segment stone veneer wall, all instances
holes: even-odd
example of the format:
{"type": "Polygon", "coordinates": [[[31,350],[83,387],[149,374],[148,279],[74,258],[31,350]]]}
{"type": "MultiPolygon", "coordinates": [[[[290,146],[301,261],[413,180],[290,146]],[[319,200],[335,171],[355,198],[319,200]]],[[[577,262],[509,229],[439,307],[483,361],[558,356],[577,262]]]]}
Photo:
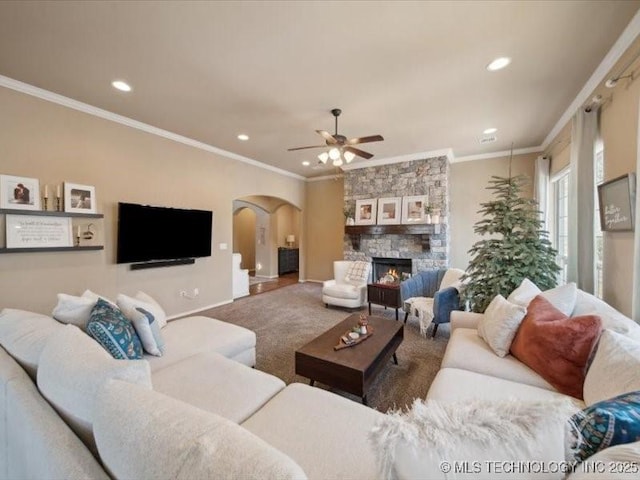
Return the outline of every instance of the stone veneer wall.
{"type": "Polygon", "coordinates": [[[449,263],[449,237],[447,221],[449,210],[449,163],[446,156],[346,171],[344,175],[344,206],[354,212],[356,200],[362,199],[428,195],[429,204],[440,211],[440,233],[430,236],[431,250],[423,253],[419,235],[362,235],[359,252],[353,249],[349,235],[344,236],[344,258],[348,260],[360,260],[371,261],[371,257],[412,258],[412,273],[435,268],[447,268],[449,263]]]}

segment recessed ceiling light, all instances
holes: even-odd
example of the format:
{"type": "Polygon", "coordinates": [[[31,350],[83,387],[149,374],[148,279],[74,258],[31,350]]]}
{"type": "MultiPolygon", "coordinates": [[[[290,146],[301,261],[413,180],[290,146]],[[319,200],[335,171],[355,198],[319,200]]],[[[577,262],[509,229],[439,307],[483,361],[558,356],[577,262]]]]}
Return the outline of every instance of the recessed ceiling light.
{"type": "Polygon", "coordinates": [[[121,80],[116,80],[112,82],[112,86],[120,91],[129,92],[132,90],[131,86],[125,82],[121,80]]]}
{"type": "Polygon", "coordinates": [[[490,71],[496,71],[504,68],[511,63],[511,59],[507,57],[499,57],[501,58],[497,58],[490,63],[486,66],[486,69],[490,71]]]}
{"type": "Polygon", "coordinates": [[[302,164],[304,166],[309,166],[310,164],[310,162],[308,161],[303,161],[302,164]]]}
{"type": "Polygon", "coordinates": [[[495,128],[491,127],[493,128],[488,128],[483,131],[484,136],[485,135],[489,135],[497,132],[497,128],[495,128]]]}
{"type": "Polygon", "coordinates": [[[239,134],[238,133],[237,138],[242,141],[246,141],[249,140],[249,136],[246,134],[239,134]]]}

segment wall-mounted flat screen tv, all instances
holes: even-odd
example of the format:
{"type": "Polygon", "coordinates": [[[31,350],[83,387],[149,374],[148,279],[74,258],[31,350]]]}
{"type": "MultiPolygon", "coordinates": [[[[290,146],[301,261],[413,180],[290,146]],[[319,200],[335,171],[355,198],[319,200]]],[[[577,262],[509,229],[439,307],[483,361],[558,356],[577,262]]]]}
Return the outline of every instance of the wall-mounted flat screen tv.
{"type": "Polygon", "coordinates": [[[118,208],[117,263],[126,263],[181,259],[211,256],[212,234],[212,221],[213,215],[211,211],[171,208],[119,202],[118,208]]]}

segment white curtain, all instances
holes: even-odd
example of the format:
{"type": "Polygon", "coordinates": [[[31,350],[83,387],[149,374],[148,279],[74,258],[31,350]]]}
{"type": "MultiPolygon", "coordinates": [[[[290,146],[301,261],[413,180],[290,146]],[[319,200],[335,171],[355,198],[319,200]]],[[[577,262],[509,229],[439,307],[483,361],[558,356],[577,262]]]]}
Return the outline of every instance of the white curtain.
{"type": "MultiPolygon", "coordinates": [[[[638,125],[637,159],[636,174],[636,193],[635,216],[634,250],[634,261],[633,278],[632,301],[632,319],[639,323],[640,323],[640,196],[638,192],[637,184],[640,179],[637,175],[640,175],[640,122],[638,125]]],[[[640,106],[639,108],[639,121],[640,119],[640,106]]]]}
{"type": "Polygon", "coordinates": [[[599,107],[594,107],[588,112],[581,108],[574,116],[572,122],[572,135],[570,161],[569,190],[569,247],[567,280],[575,282],[579,288],[589,293],[594,293],[594,279],[595,275],[594,256],[594,191],[595,187],[594,172],[595,143],[599,135],[599,107]]]}
{"type": "Polygon", "coordinates": [[[550,163],[549,158],[542,156],[538,156],[535,162],[534,183],[534,198],[538,203],[538,208],[540,211],[540,219],[543,223],[542,229],[549,230],[548,221],[549,215],[548,196],[548,192],[550,181],[550,163]]]}

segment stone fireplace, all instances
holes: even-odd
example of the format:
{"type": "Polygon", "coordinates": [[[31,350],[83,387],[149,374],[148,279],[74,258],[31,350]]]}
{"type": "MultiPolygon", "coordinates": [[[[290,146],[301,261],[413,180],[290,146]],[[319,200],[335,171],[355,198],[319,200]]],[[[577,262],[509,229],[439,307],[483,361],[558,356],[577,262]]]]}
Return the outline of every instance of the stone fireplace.
{"type": "Polygon", "coordinates": [[[378,257],[372,257],[372,278],[374,283],[387,274],[393,271],[399,279],[402,279],[402,273],[412,274],[412,260],[409,259],[378,257]]]}
{"type": "MultiPolygon", "coordinates": [[[[447,268],[449,264],[449,231],[447,222],[449,213],[449,162],[447,156],[440,156],[379,166],[348,170],[344,174],[344,207],[354,212],[356,200],[376,199],[420,195],[427,195],[428,204],[440,213],[440,225],[421,225],[418,232],[406,232],[399,228],[370,229],[357,235],[344,235],[344,258],[348,260],[359,260],[370,261],[374,258],[401,259],[410,262],[410,273],[437,268],[447,268]]],[[[374,278],[382,276],[374,270],[374,278]]],[[[419,227],[413,224],[412,228],[419,227]]]]}

